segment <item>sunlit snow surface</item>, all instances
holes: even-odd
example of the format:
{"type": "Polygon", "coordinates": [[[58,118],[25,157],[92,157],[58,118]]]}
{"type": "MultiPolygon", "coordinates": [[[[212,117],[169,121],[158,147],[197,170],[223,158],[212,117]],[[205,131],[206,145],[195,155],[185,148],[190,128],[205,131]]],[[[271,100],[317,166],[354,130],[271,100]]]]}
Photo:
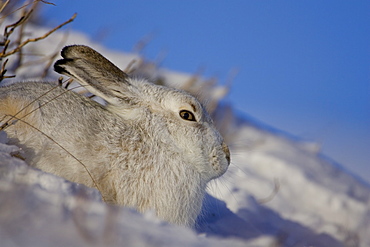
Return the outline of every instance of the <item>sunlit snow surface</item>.
{"type": "MultiPolygon", "coordinates": [[[[20,159],[22,152],[18,147],[7,145],[7,137],[3,131],[0,135],[0,246],[196,246],[370,246],[370,187],[345,172],[321,155],[317,145],[297,141],[255,124],[240,117],[232,116],[232,129],[229,140],[232,154],[232,163],[228,172],[216,181],[210,183],[203,210],[195,230],[169,225],[156,219],[152,211],[142,215],[131,209],[108,205],[102,202],[98,191],[67,181],[62,178],[31,168],[20,159]]],[[[82,34],[70,33],[66,39],[66,44],[85,44],[93,47],[124,69],[132,59],[138,59],[138,56],[113,52],[93,43],[82,34]]],[[[44,41],[29,47],[34,52],[53,51],[64,35],[59,33],[44,41]]],[[[189,75],[148,68],[150,74],[160,75],[175,84],[179,84],[189,79],[189,75]]],[[[36,78],[30,71],[36,74],[37,68],[20,70],[18,80],[36,78]]],[[[35,36],[45,33],[46,29],[34,28],[35,36]]],[[[58,76],[50,71],[50,78],[58,76]]]]}

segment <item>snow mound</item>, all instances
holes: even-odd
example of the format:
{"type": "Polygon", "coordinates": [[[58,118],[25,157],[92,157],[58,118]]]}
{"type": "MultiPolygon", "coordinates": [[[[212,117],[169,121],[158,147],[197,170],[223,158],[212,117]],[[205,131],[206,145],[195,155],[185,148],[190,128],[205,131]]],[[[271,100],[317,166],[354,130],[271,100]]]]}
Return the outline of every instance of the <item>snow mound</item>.
{"type": "Polygon", "coordinates": [[[131,209],[109,205],[102,202],[100,194],[97,190],[67,181],[61,178],[30,167],[21,160],[12,156],[21,150],[17,147],[4,144],[6,138],[4,132],[1,133],[0,153],[0,232],[1,246],[81,246],[224,246],[229,243],[235,246],[243,246],[241,242],[236,241],[218,241],[198,236],[190,229],[166,224],[157,220],[152,212],[142,215],[131,209]]]}
{"type": "Polygon", "coordinates": [[[232,162],[234,165],[226,175],[223,182],[217,186],[217,190],[212,190],[214,196],[227,203],[227,207],[239,217],[250,223],[255,229],[255,233],[262,232],[267,233],[272,232],[274,236],[285,240],[280,243],[284,246],[301,246],[302,241],[308,246],[370,246],[370,187],[348,174],[332,162],[321,156],[317,149],[304,143],[284,137],[249,124],[244,123],[237,129],[238,136],[234,141],[243,145],[235,149],[232,162]]]}

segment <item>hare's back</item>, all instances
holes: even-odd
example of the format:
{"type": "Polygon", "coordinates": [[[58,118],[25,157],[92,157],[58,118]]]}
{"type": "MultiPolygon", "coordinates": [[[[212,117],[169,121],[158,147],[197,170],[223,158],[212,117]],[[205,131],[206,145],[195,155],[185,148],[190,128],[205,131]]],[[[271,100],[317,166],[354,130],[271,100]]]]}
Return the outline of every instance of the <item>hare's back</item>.
{"type": "Polygon", "coordinates": [[[8,86],[0,87],[0,120],[4,122],[4,116],[13,117],[13,119],[19,119],[22,121],[28,121],[36,127],[40,127],[48,125],[57,126],[60,128],[67,127],[74,121],[80,123],[85,121],[89,122],[101,115],[105,114],[104,108],[99,104],[88,98],[59,86],[56,82],[23,82],[21,83],[15,83],[8,86]]]}
{"type": "Polygon", "coordinates": [[[0,87],[0,122],[20,120],[24,121],[28,120],[29,123],[32,118],[32,124],[38,124],[34,121],[35,119],[35,113],[37,110],[37,106],[42,105],[42,101],[48,100],[41,95],[48,95],[44,92],[46,92],[53,89],[53,85],[49,83],[43,83],[29,82],[25,83],[16,83],[6,86],[0,87]]]}
{"type": "Polygon", "coordinates": [[[23,100],[27,101],[27,100],[35,102],[50,102],[58,98],[63,98],[70,97],[71,92],[60,86],[55,82],[35,82],[32,81],[28,82],[24,82],[14,83],[6,86],[0,87],[0,100],[7,98],[17,100],[23,100]]]}
{"type": "Polygon", "coordinates": [[[35,82],[27,82],[14,84],[0,88],[0,126],[5,126],[4,130],[7,134],[11,144],[19,145],[24,152],[22,156],[30,165],[78,183],[82,183],[89,186],[93,186],[91,179],[84,169],[80,162],[91,164],[96,164],[99,149],[105,151],[104,141],[105,136],[102,130],[104,119],[109,114],[101,105],[86,97],[59,86],[55,83],[35,82]]]}

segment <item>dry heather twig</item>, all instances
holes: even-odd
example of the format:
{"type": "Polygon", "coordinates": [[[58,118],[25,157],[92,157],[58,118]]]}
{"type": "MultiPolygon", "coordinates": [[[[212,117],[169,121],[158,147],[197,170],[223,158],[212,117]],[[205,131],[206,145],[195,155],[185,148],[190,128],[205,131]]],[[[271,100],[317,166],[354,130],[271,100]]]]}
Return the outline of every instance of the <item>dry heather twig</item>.
{"type": "MultiPolygon", "coordinates": [[[[57,26],[41,36],[24,40],[24,33],[25,27],[34,11],[37,7],[39,3],[50,4],[54,4],[43,0],[35,0],[28,3],[23,4],[22,6],[14,10],[7,11],[10,13],[0,18],[4,18],[9,15],[22,9],[21,17],[17,21],[12,24],[8,25],[4,28],[4,32],[0,46],[2,49],[0,53],[0,63],[2,63],[0,71],[0,82],[6,78],[14,77],[14,75],[10,76],[6,75],[7,70],[6,68],[7,60],[2,64],[3,59],[16,54],[17,58],[15,65],[14,70],[15,71],[23,65],[23,55],[22,48],[23,48],[30,43],[36,42],[46,38],[59,29],[71,22],[76,18],[76,13],[68,20],[57,26]],[[20,30],[18,33],[18,37],[13,42],[13,34],[16,29],[20,30]],[[14,47],[10,51],[8,47],[14,47]]],[[[0,8],[0,14],[2,13],[10,1],[6,1],[0,8]]],[[[53,59],[56,55],[50,57],[53,59]]],[[[46,68],[44,74],[46,73],[46,68]]]]}
{"type": "Polygon", "coordinates": [[[0,53],[1,58],[2,57],[6,57],[18,52],[26,45],[31,42],[36,42],[38,41],[46,38],[51,34],[62,27],[69,23],[73,21],[77,15],[78,14],[74,14],[69,20],[59,25],[48,32],[42,36],[35,38],[31,38],[24,41],[15,48],[9,52],[5,53],[0,53]]]}

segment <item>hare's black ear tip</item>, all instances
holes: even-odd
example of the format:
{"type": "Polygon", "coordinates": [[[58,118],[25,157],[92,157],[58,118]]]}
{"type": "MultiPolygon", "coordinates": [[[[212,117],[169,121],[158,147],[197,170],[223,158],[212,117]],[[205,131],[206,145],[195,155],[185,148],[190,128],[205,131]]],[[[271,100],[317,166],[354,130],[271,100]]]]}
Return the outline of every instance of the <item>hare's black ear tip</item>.
{"type": "Polygon", "coordinates": [[[61,51],[61,56],[64,57],[65,57],[69,50],[74,46],[76,45],[68,45],[70,46],[65,46],[61,51]]]}
{"type": "Polygon", "coordinates": [[[67,46],[66,46],[62,49],[61,54],[61,55],[64,59],[69,54],[80,45],[69,45],[67,46]]]}
{"type": "Polygon", "coordinates": [[[76,56],[76,52],[79,53],[85,53],[89,50],[91,50],[91,48],[87,46],[83,45],[67,45],[69,46],[65,46],[61,51],[61,56],[64,58],[68,56],[76,56]]]}
{"type": "Polygon", "coordinates": [[[59,59],[61,60],[57,60],[54,64],[54,71],[61,74],[69,74],[67,70],[66,70],[64,65],[68,62],[67,60],[69,59],[59,59]]]}

